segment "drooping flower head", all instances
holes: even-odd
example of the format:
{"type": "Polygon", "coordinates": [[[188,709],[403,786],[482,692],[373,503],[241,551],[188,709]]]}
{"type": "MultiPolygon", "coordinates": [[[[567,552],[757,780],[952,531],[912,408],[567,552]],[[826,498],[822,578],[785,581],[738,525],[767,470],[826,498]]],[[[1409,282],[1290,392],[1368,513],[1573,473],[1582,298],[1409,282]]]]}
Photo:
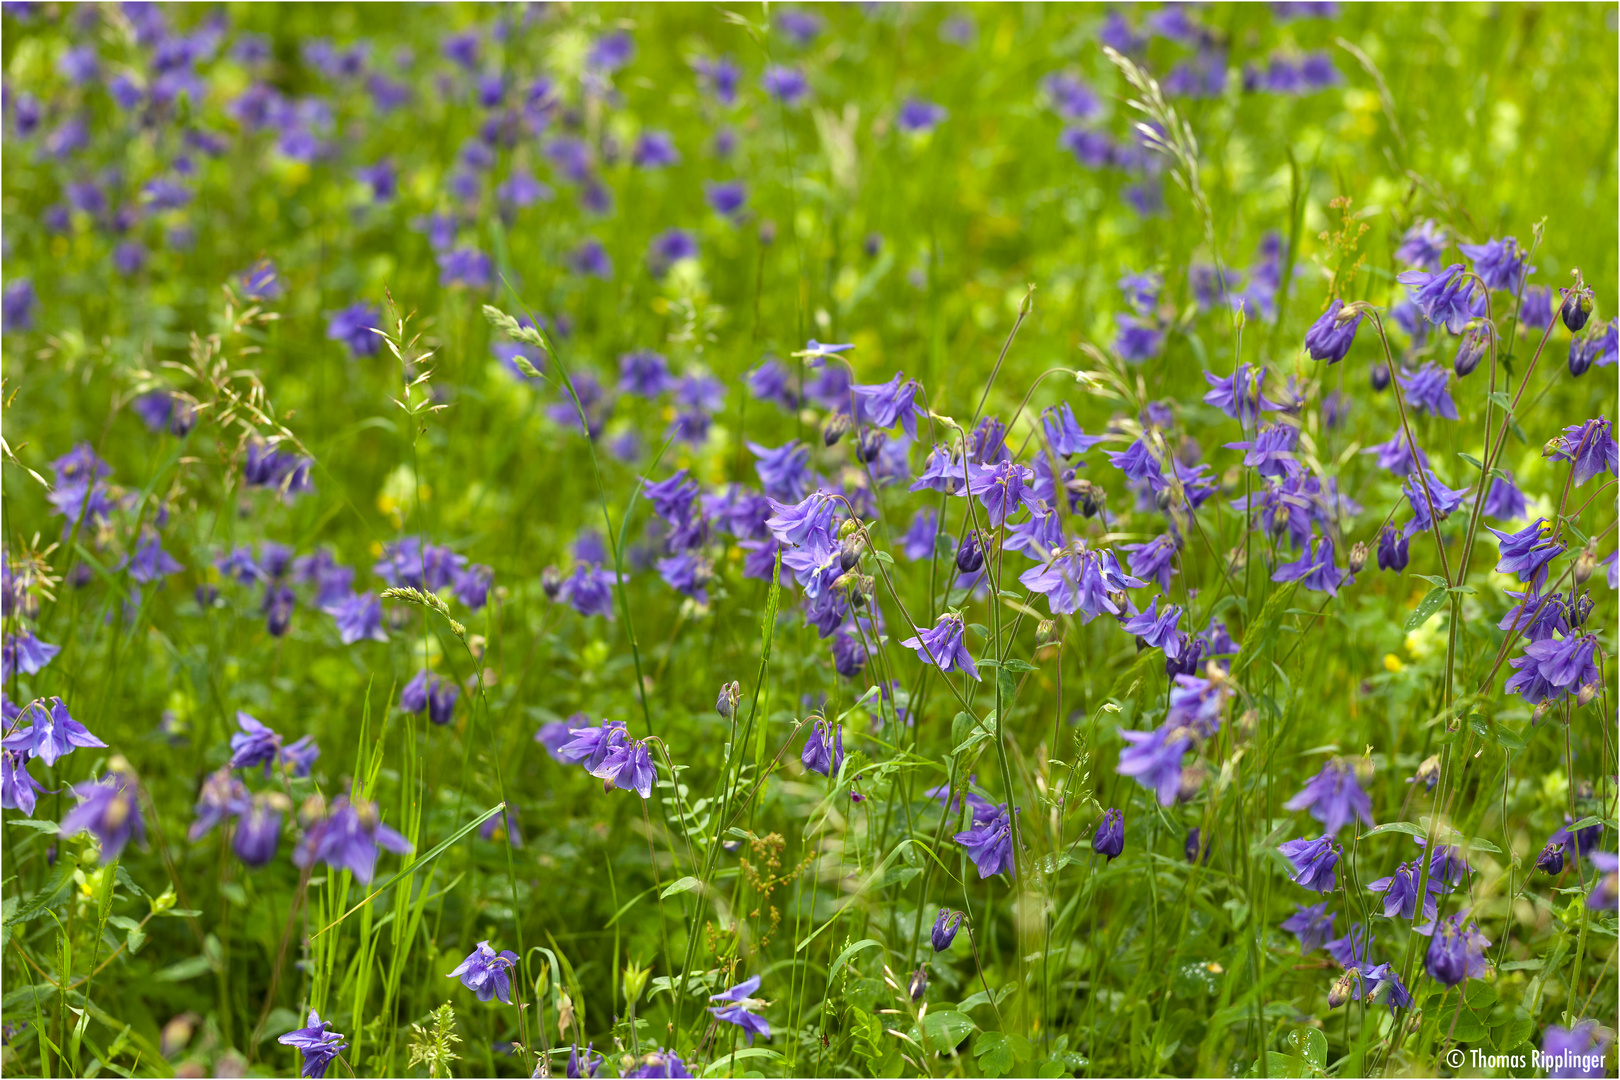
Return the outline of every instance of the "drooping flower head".
{"type": "Polygon", "coordinates": [[[975,814],[973,828],[954,834],[953,840],[964,847],[977,868],[981,879],[1004,873],[1012,873],[1015,866],[1013,844],[1013,819],[1006,803],[995,805],[983,819],[975,814]]]}
{"type": "Polygon", "coordinates": [[[1308,810],[1310,816],[1322,824],[1326,834],[1335,837],[1345,825],[1358,818],[1367,826],[1373,825],[1370,799],[1360,786],[1353,763],[1340,759],[1333,759],[1328,761],[1297,795],[1283,804],[1289,810],[1308,810]]]}
{"type": "Polygon", "coordinates": [[[303,869],[321,861],[335,870],[348,870],[364,885],[372,880],[379,848],[402,855],[413,851],[412,845],[404,836],[381,822],[377,804],[364,799],[356,803],[347,797],[339,797],[328,812],[310,823],[293,855],[293,864],[303,869]]]}
{"type": "Polygon", "coordinates": [[[1335,867],[1340,857],[1341,850],[1330,836],[1324,835],[1314,840],[1302,838],[1281,844],[1278,849],[1294,866],[1294,872],[1290,876],[1291,880],[1308,890],[1321,893],[1330,893],[1335,885],[1335,867]]]}
{"type": "Polygon", "coordinates": [[[719,994],[711,995],[710,1000],[723,1003],[708,1010],[718,1020],[738,1026],[746,1035],[750,1046],[756,1034],[769,1040],[771,1033],[769,1022],[750,1010],[762,1008],[766,1003],[751,997],[759,988],[762,979],[756,975],[719,994]]]}
{"type": "Polygon", "coordinates": [[[814,722],[801,756],[802,763],[810,771],[826,776],[836,776],[841,768],[844,757],[842,742],[841,725],[818,717],[814,722]]]}
{"type": "Polygon", "coordinates": [[[509,974],[516,967],[518,960],[516,954],[510,951],[495,952],[486,939],[478,943],[474,951],[446,977],[459,978],[464,986],[474,992],[479,1002],[488,1002],[494,997],[504,1004],[511,1004],[509,974]]]}
{"type": "Polygon", "coordinates": [[[1468,978],[1483,978],[1489,970],[1483,951],[1492,943],[1482,935],[1474,923],[1466,921],[1469,909],[1465,909],[1439,922],[1433,931],[1425,957],[1425,965],[1430,975],[1446,986],[1454,986],[1468,978]]]}
{"type": "Polygon", "coordinates": [[[310,1080],[320,1080],[324,1078],[330,1065],[349,1046],[344,1036],[329,1030],[331,1022],[323,1022],[316,1011],[311,1008],[306,1027],[289,1032],[277,1038],[279,1043],[297,1049],[302,1056],[301,1076],[310,1080]]]}
{"type": "Polygon", "coordinates": [[[935,952],[943,952],[950,948],[965,916],[962,912],[941,907],[931,931],[931,942],[935,952]]]}
{"type": "Polygon", "coordinates": [[[926,630],[918,628],[915,635],[902,641],[901,646],[913,649],[920,660],[938,667],[943,674],[960,669],[976,681],[980,678],[976,665],[965,644],[965,626],[962,616],[945,612],[940,616],[934,627],[926,630]]]}
{"type": "Polygon", "coordinates": [[[145,839],[144,821],[139,803],[137,783],[131,774],[115,767],[101,778],[76,785],[71,790],[80,801],[62,820],[58,833],[64,840],[87,830],[96,838],[103,860],[116,860],[131,838],[142,844],[145,839]]]}
{"type": "Polygon", "coordinates": [[[1312,952],[1324,942],[1331,933],[1336,916],[1327,912],[1329,900],[1315,905],[1298,905],[1295,913],[1280,924],[1280,928],[1294,934],[1298,940],[1301,954],[1312,952]]]}
{"type": "Polygon", "coordinates": [[[1122,853],[1124,846],[1124,825],[1122,811],[1111,807],[1106,811],[1093,836],[1092,845],[1094,852],[1103,856],[1110,862],[1122,853]]]}

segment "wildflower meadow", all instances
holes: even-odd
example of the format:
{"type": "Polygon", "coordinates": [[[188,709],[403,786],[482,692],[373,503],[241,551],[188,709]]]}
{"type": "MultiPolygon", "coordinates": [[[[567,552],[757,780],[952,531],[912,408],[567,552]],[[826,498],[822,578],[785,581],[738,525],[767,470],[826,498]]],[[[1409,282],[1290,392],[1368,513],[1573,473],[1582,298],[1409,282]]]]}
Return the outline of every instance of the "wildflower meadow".
{"type": "Polygon", "coordinates": [[[1617,1001],[1616,403],[1620,353],[1620,67],[1616,4],[203,4],[4,2],[3,55],[3,398],[0,1069],[8,1076],[1128,1077],[1615,1076],[1617,1001]]]}

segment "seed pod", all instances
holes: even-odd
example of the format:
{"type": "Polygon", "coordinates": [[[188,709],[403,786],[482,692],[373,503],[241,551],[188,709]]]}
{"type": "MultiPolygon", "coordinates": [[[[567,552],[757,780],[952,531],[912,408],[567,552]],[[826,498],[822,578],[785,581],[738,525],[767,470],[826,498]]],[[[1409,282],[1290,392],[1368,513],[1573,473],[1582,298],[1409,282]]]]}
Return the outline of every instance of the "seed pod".
{"type": "Polygon", "coordinates": [[[1359,975],[1359,971],[1348,970],[1334,981],[1327,998],[1330,1009],[1334,1009],[1343,1005],[1353,997],[1359,975]]]}
{"type": "Polygon", "coordinates": [[[1349,555],[1348,563],[1351,574],[1359,573],[1366,565],[1369,555],[1369,549],[1366,543],[1358,541],[1352,545],[1349,555]]]}
{"type": "Polygon", "coordinates": [[[1599,692],[1599,685],[1595,682],[1589,682],[1580,686],[1576,694],[1576,699],[1578,707],[1585,707],[1595,700],[1599,692]]]}

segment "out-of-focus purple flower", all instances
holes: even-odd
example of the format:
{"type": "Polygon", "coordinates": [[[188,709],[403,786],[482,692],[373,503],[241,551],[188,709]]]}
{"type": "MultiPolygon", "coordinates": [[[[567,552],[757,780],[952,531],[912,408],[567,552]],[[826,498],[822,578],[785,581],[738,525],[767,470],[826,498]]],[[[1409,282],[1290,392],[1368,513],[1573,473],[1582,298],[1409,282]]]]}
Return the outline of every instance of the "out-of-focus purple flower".
{"type": "Polygon", "coordinates": [[[1231,377],[1220,376],[1205,371],[1204,376],[1211,389],[1203,396],[1204,403],[1217,407],[1228,416],[1238,420],[1245,428],[1257,425],[1260,411],[1279,411],[1283,406],[1264,395],[1263,384],[1267,375],[1267,369],[1263,367],[1256,369],[1246,363],[1238,365],[1231,377]]]}
{"type": "Polygon", "coordinates": [[[229,763],[230,768],[250,768],[262,764],[267,778],[280,753],[282,736],[243,710],[236,713],[236,718],[240,731],[229,738],[232,754],[229,763]]]}
{"type": "Polygon", "coordinates": [[[611,620],[615,618],[613,608],[613,590],[616,580],[615,573],[581,562],[576,564],[570,576],[563,581],[558,595],[579,614],[586,617],[599,615],[611,620]]]}
{"type": "Polygon", "coordinates": [[[645,169],[659,169],[678,165],[682,159],[669,133],[660,131],[645,131],[637,139],[631,151],[631,162],[635,167],[645,169]]]}
{"type": "Polygon", "coordinates": [[[726,182],[705,182],[705,193],[707,202],[714,211],[724,217],[733,218],[741,212],[747,200],[747,188],[740,180],[726,182]]]}
{"type": "Polygon", "coordinates": [[[770,448],[751,442],[745,443],[756,459],[755,469],[768,496],[782,502],[803,500],[809,475],[809,450],[793,439],[779,447],[770,448]]]}
{"type": "Polygon", "coordinates": [[[352,356],[359,357],[374,356],[379,352],[382,339],[375,331],[383,326],[383,317],[380,309],[363,301],[358,301],[329,315],[326,337],[344,344],[352,356]]]}
{"type": "Polygon", "coordinates": [[[1345,583],[1345,574],[1336,567],[1334,560],[1334,544],[1331,536],[1323,536],[1313,541],[1299,559],[1294,562],[1279,565],[1272,575],[1272,580],[1278,582],[1300,581],[1308,590],[1325,592],[1330,596],[1335,596],[1340,585],[1345,583]]]}
{"type": "Polygon", "coordinates": [[[120,243],[114,250],[112,260],[115,268],[122,276],[131,276],[139,272],[145,265],[148,253],[144,245],[135,240],[127,240],[120,243]]]}
{"type": "Polygon", "coordinates": [[[1155,793],[1161,805],[1168,806],[1175,802],[1181,788],[1183,759],[1192,746],[1192,739],[1181,729],[1165,724],[1151,731],[1118,730],[1128,745],[1120,751],[1116,773],[1134,778],[1142,786],[1155,793]]]}
{"type": "Polygon", "coordinates": [[[273,858],[279,844],[283,815],[290,804],[285,795],[278,791],[269,791],[256,794],[241,810],[233,841],[233,850],[242,862],[251,867],[263,866],[273,858]]]}
{"type": "Polygon", "coordinates": [[[1596,1021],[1588,1019],[1579,1022],[1567,1029],[1557,1025],[1550,1025],[1545,1029],[1541,1046],[1543,1064],[1549,1078],[1599,1078],[1605,1076],[1605,1061],[1613,1040],[1613,1035],[1596,1021]]]}
{"type": "Polygon", "coordinates": [[[1331,364],[1337,363],[1346,356],[1358,330],[1362,317],[1359,313],[1345,321],[1339,317],[1345,303],[1335,298],[1326,311],[1314,322],[1305,335],[1305,347],[1313,359],[1331,364]]]}
{"type": "Polygon", "coordinates": [[[1481,511],[1485,516],[1505,520],[1516,520],[1524,518],[1527,512],[1527,503],[1524,495],[1511,479],[1497,476],[1493,478],[1481,511]]]}
{"type": "Polygon", "coordinates": [[[899,110],[896,117],[896,126],[903,131],[913,134],[922,134],[930,132],[947,118],[949,112],[945,108],[933,102],[913,97],[908,99],[899,110]]]}
{"type": "Polygon", "coordinates": [[[382,611],[380,603],[375,594],[370,591],[351,595],[337,605],[332,612],[342,643],[351,644],[363,640],[388,641],[387,635],[382,628],[382,611]]]}
{"type": "Polygon", "coordinates": [[[16,671],[32,674],[39,673],[60,651],[60,647],[38,639],[32,630],[22,626],[17,631],[5,635],[3,647],[0,647],[0,681],[9,680],[16,671]]]}
{"type": "Polygon", "coordinates": [[[379,848],[402,855],[414,850],[408,840],[395,830],[381,822],[376,804],[365,800],[355,803],[345,796],[334,802],[329,814],[309,824],[303,838],[293,854],[293,864],[304,870],[321,861],[335,870],[349,870],[361,884],[369,884],[372,879],[379,848]]]}
{"type": "Polygon", "coordinates": [[[103,860],[116,860],[131,839],[144,844],[145,830],[134,778],[123,771],[113,770],[101,778],[73,786],[72,791],[79,802],[62,820],[57,834],[65,840],[87,830],[95,837],[103,860]]]}
{"type": "Polygon", "coordinates": [[[1335,837],[1343,827],[1358,818],[1367,826],[1373,825],[1371,801],[1361,787],[1353,764],[1339,758],[1328,761],[1318,773],[1308,781],[1300,792],[1282,805],[1289,810],[1308,810],[1311,817],[1322,824],[1326,835],[1335,837]]]}
{"type": "Polygon", "coordinates": [[[1534,271],[1535,267],[1527,267],[1527,254],[1520,250],[1514,236],[1503,239],[1492,239],[1483,244],[1458,244],[1459,251],[1473,262],[1474,270],[1490,289],[1513,291],[1517,289],[1524,274],[1534,271]]]}
{"type": "Polygon", "coordinates": [[[619,30],[602,36],[593,42],[586,56],[586,61],[592,68],[609,73],[617,71],[627,65],[635,55],[635,41],[627,31],[619,30]]]}
{"type": "Polygon", "coordinates": [[[467,246],[436,254],[440,270],[440,284],[444,287],[464,287],[472,289],[487,289],[493,284],[493,264],[489,256],[476,248],[467,246]]]}
{"type": "Polygon", "coordinates": [[[1403,491],[1414,515],[1407,523],[1403,531],[1407,538],[1432,527],[1434,520],[1444,520],[1461,505],[1467,492],[1463,489],[1451,489],[1441,483],[1431,470],[1425,468],[1408,475],[1403,485],[1403,491]]]}
{"type": "Polygon", "coordinates": [[[699,58],[693,62],[693,68],[702,83],[722,105],[730,106],[735,103],[742,73],[731,59],[724,56],[712,61],[699,58]]]}
{"type": "Polygon", "coordinates": [[[246,810],[249,802],[247,789],[231,770],[230,766],[225,766],[206,777],[200,790],[194,810],[196,818],[188,831],[188,842],[195,843],[223,821],[241,814],[246,810]]]}
{"type": "Polygon", "coordinates": [[[6,283],[0,295],[0,319],[5,333],[29,331],[34,327],[34,313],[37,306],[37,296],[32,283],[28,277],[18,277],[6,283]]]}
{"type": "Polygon", "coordinates": [[[44,790],[31,775],[27,767],[32,756],[25,750],[14,750],[7,747],[0,747],[0,808],[19,811],[29,818],[33,816],[37,803],[37,796],[44,790]]]}
{"type": "Polygon", "coordinates": [[[1418,409],[1436,416],[1454,420],[1458,419],[1458,412],[1449,392],[1448,383],[1453,373],[1433,363],[1427,363],[1410,375],[1397,375],[1395,379],[1408,396],[1408,400],[1418,409]]]}
{"type": "Polygon", "coordinates": [[[1320,946],[1332,932],[1336,915],[1327,912],[1328,900],[1315,905],[1298,905],[1295,913],[1280,924],[1280,929],[1295,934],[1302,955],[1310,953],[1320,946]]]}
{"type": "Polygon", "coordinates": [[[446,977],[460,978],[463,986],[472,991],[481,1003],[497,998],[504,1004],[511,1004],[509,974],[516,967],[518,959],[515,953],[508,951],[495,952],[486,939],[478,943],[473,952],[446,977]]]}
{"type": "Polygon", "coordinates": [[[1155,324],[1130,315],[1118,313],[1114,318],[1119,327],[1114,343],[1114,349],[1123,360],[1133,363],[1140,363],[1158,355],[1162,351],[1164,334],[1155,324]]]}
{"type": "Polygon", "coordinates": [[[772,65],[765,70],[761,82],[762,87],[769,95],[788,107],[794,107],[801,103],[808,95],[809,87],[806,77],[799,68],[780,65],[772,65]]]}
{"type": "Polygon", "coordinates": [[[700,249],[696,237],[687,230],[672,227],[664,230],[653,237],[649,243],[648,256],[649,267],[655,276],[661,276],[672,265],[680,260],[699,257],[700,249]]]}

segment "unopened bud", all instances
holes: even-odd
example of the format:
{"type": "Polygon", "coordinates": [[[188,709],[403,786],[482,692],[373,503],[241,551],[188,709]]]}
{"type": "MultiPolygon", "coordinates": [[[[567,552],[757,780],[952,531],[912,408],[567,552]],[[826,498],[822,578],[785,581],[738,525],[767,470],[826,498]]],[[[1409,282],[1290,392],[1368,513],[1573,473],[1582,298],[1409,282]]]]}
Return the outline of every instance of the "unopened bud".
{"type": "Polygon", "coordinates": [[[859,562],[863,546],[862,538],[858,535],[852,535],[843,539],[840,545],[840,568],[846,571],[855,567],[859,562]]]}
{"type": "Polygon", "coordinates": [[[928,982],[926,967],[920,966],[910,979],[909,991],[912,1001],[920,1001],[926,993],[928,982]]]}
{"type": "Polygon", "coordinates": [[[563,578],[556,566],[547,566],[541,572],[541,584],[542,590],[548,600],[554,601],[559,597],[563,582],[563,578]]]}
{"type": "Polygon", "coordinates": [[[1382,392],[1390,387],[1391,375],[1389,367],[1384,364],[1374,364],[1370,371],[1370,381],[1372,388],[1375,392],[1382,392]]]}
{"type": "Polygon", "coordinates": [[[1536,705],[1532,713],[1532,726],[1539,726],[1547,717],[1552,711],[1552,702],[1544,700],[1536,705]]]}
{"type": "Polygon", "coordinates": [[[1574,579],[1577,586],[1585,585],[1595,571],[1598,559],[1595,539],[1589,542],[1576,559],[1573,568],[1574,579]]]}
{"type": "Polygon", "coordinates": [[[1542,452],[1543,458],[1555,458],[1568,453],[1568,443],[1562,435],[1558,435],[1547,441],[1544,445],[1542,452]]]}
{"type": "Polygon", "coordinates": [[[1576,694],[1576,699],[1578,707],[1585,707],[1598,697],[1600,687],[1596,682],[1589,682],[1580,686],[1576,694]]]}
{"type": "Polygon", "coordinates": [[[1105,503],[1106,493],[1099,485],[1091,484],[1085,492],[1080,497],[1080,506],[1083,516],[1088,518],[1096,516],[1100,511],[1105,503]]]}
{"type": "Polygon", "coordinates": [[[1357,542],[1352,545],[1349,555],[1348,563],[1351,574],[1359,573],[1366,565],[1369,555],[1369,548],[1365,542],[1357,542]]]}
{"type": "Polygon", "coordinates": [[[838,538],[842,540],[846,539],[859,530],[860,526],[856,519],[850,518],[841,522],[838,532],[838,538]]]}
{"type": "Polygon", "coordinates": [[[1200,764],[1196,763],[1182,770],[1180,778],[1180,784],[1177,795],[1177,800],[1184,803],[1192,800],[1198,792],[1205,778],[1205,768],[1200,764]]]}
{"type": "Polygon", "coordinates": [[[955,563],[959,571],[966,574],[976,573],[983,565],[984,561],[983,547],[977,530],[970,530],[955,555],[955,563]]]}
{"type": "Polygon", "coordinates": [[[887,439],[887,433],[879,429],[869,428],[863,428],[856,441],[855,450],[855,456],[858,461],[864,463],[869,463],[877,459],[887,439]]]}
{"type": "Polygon", "coordinates": [[[1055,621],[1050,619],[1044,619],[1038,623],[1036,633],[1036,644],[1038,648],[1052,644],[1058,637],[1055,621]]]}
{"type": "Polygon", "coordinates": [[[728,684],[722,684],[716,703],[716,711],[723,718],[729,721],[735,718],[741,695],[740,682],[734,681],[728,684]]]}
{"type": "Polygon", "coordinates": [[[1560,315],[1565,326],[1572,333],[1578,332],[1585,326],[1593,307],[1592,295],[1590,290],[1583,287],[1570,291],[1564,298],[1560,311],[1560,315]]]}
{"type": "Polygon", "coordinates": [[[838,443],[849,430],[851,425],[849,416],[843,412],[835,412],[827,418],[822,427],[822,434],[824,445],[830,447],[838,443]]]}
{"type": "Polygon", "coordinates": [[[1343,1005],[1351,999],[1355,991],[1360,972],[1353,970],[1348,970],[1336,979],[1329,991],[1327,999],[1330,1009],[1335,1009],[1343,1005]]]}

